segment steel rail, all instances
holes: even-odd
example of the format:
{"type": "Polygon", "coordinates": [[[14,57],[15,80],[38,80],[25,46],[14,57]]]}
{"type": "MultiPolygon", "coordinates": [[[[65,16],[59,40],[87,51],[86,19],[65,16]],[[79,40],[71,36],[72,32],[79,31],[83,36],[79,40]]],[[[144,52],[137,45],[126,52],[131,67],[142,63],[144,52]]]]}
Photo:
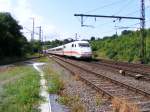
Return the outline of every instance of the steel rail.
{"type": "Polygon", "coordinates": [[[87,69],[86,69],[74,64],[67,61],[65,61],[62,59],[55,56],[55,58],[59,59],[64,62],[76,67],[87,72],[88,73],[94,74],[99,77],[101,77],[114,83],[114,84],[118,84],[130,90],[143,95],[147,97],[150,97],[150,93],[147,93],[146,91],[139,89],[136,88],[128,85],[115,80],[110,78],[110,77],[105,76],[100,74],[87,69]]]}

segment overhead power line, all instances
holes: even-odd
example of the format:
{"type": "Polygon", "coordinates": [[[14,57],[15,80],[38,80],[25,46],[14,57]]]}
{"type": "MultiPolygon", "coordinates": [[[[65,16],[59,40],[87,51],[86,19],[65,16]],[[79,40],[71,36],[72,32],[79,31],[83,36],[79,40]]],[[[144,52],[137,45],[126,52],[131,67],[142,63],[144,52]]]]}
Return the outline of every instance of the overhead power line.
{"type": "Polygon", "coordinates": [[[117,4],[123,1],[121,0],[119,0],[114,2],[101,6],[96,8],[86,12],[84,13],[88,13],[93,12],[97,10],[105,8],[111,6],[115,4],[117,4]]]}
{"type": "MultiPolygon", "coordinates": [[[[33,32],[33,31],[27,28],[28,27],[22,27],[31,33],[33,32]]],[[[34,34],[39,35],[39,33],[34,31],[34,34]]]]}
{"type": "Polygon", "coordinates": [[[125,0],[128,2],[123,6],[120,7],[122,8],[119,8],[117,12],[111,15],[115,15],[120,13],[124,10],[128,8],[131,4],[131,2],[135,1],[133,0],[125,0]]]}
{"type": "MultiPolygon", "coordinates": [[[[132,12],[126,14],[125,16],[130,16],[128,15],[134,14],[139,12],[139,10],[136,10],[132,12]]],[[[145,7],[145,10],[150,8],[150,6],[146,6],[148,7],[145,7]]]]}
{"type": "Polygon", "coordinates": [[[146,46],[145,48],[146,44],[145,40],[146,42],[144,30],[145,26],[145,0],[140,0],[141,6],[140,5],[141,9],[140,8],[141,12],[141,17],[135,17],[127,16],[129,17],[125,16],[112,16],[100,15],[96,15],[82,14],[74,14],[74,16],[80,16],[81,18],[81,26],[85,26],[83,22],[83,17],[94,17],[95,19],[98,18],[113,18],[114,19],[115,18],[120,20],[123,19],[129,19],[140,20],[141,32],[141,44],[140,55],[141,63],[145,63],[146,59],[145,55],[146,57],[146,46]]]}

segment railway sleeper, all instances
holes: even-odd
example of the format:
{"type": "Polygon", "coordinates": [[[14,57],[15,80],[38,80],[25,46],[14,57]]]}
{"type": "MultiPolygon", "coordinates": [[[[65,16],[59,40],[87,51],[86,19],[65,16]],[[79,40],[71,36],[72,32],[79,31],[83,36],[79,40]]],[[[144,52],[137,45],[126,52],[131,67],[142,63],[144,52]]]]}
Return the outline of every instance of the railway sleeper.
{"type": "MultiPolygon", "coordinates": [[[[150,112],[150,108],[146,107],[140,108],[141,107],[137,107],[139,108],[139,112],[150,112]]],[[[112,104],[109,106],[112,107],[112,104]]]]}
{"type": "Polygon", "coordinates": [[[116,97],[126,98],[135,96],[135,93],[127,92],[126,92],[122,94],[118,93],[115,94],[116,97]]]}
{"type": "Polygon", "coordinates": [[[141,111],[139,112],[150,112],[150,108],[143,108],[139,110],[141,111]]]}
{"type": "Polygon", "coordinates": [[[100,82],[96,82],[90,81],[96,85],[103,86],[114,86],[108,82],[100,81],[102,82],[98,81],[100,82]]]}
{"type": "Polygon", "coordinates": [[[117,89],[117,90],[114,90],[114,89],[109,89],[109,90],[106,90],[104,89],[105,91],[108,91],[110,93],[115,95],[116,93],[120,93],[121,94],[123,92],[127,91],[125,89],[117,89]],[[120,92],[121,92],[121,93],[120,92]]]}
{"type": "Polygon", "coordinates": [[[106,83],[105,84],[95,83],[92,82],[93,84],[99,87],[104,87],[108,85],[110,86],[112,86],[106,83]]]}
{"type": "MultiPolygon", "coordinates": [[[[102,88],[98,88],[101,90],[102,90],[103,94],[108,93],[107,95],[110,96],[112,95],[110,95],[111,93],[109,93],[110,92],[110,90],[109,92],[103,89],[102,88]]],[[[148,107],[146,106],[146,108],[143,108],[142,109],[143,112],[150,112],[148,111],[146,110],[150,110],[150,108],[147,108],[148,107]]],[[[143,103],[141,104],[141,101],[139,105],[148,105],[147,104],[148,104],[149,107],[149,102],[146,102],[146,104],[145,104],[145,101],[144,104],[143,103]]],[[[115,90],[111,91],[112,92],[114,92],[117,93],[115,92],[119,93],[117,92],[121,90],[115,90]]],[[[98,89],[97,87],[93,86],[93,87],[98,89]]],[[[96,83],[98,82],[94,80],[96,83]]],[[[121,89],[124,90],[126,89],[121,89]]],[[[89,84],[90,84],[90,83],[89,82],[89,84]]],[[[103,84],[104,84],[104,83],[103,82],[103,84]]],[[[105,86],[106,86],[106,85],[105,84],[105,86]]],[[[99,91],[100,90],[98,90],[98,91],[99,91]]],[[[123,95],[124,97],[124,94],[123,95]]]]}
{"type": "Polygon", "coordinates": [[[94,77],[85,73],[83,76],[82,74],[80,75],[88,80],[91,80],[93,82],[100,82],[104,80],[100,79],[96,78],[98,77],[94,77]]]}
{"type": "Polygon", "coordinates": [[[114,86],[114,84],[107,83],[103,82],[104,83],[96,83],[95,85],[102,87],[114,86]]]}
{"type": "Polygon", "coordinates": [[[85,78],[92,81],[94,83],[98,83],[103,81],[104,83],[104,81],[100,79],[96,79],[90,76],[91,77],[87,77],[87,75],[85,78]]]}
{"type": "Polygon", "coordinates": [[[109,89],[108,90],[113,88],[114,89],[119,89],[121,87],[119,86],[105,86],[101,88],[105,89],[109,89]]]}
{"type": "Polygon", "coordinates": [[[145,98],[142,96],[132,96],[130,97],[125,97],[121,99],[129,101],[135,101],[136,100],[138,101],[145,98]]]}
{"type": "Polygon", "coordinates": [[[150,101],[140,101],[138,102],[134,103],[142,108],[145,107],[150,109],[150,101]]]}

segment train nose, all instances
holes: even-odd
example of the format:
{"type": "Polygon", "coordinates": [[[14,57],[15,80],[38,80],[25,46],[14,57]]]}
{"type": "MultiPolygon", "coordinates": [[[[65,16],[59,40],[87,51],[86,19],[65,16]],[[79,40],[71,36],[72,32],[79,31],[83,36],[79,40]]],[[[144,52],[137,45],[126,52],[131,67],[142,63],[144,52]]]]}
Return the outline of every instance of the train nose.
{"type": "Polygon", "coordinates": [[[91,50],[89,49],[81,49],[81,53],[87,52],[91,52],[91,50]]]}
{"type": "Polygon", "coordinates": [[[91,57],[92,55],[92,53],[90,49],[86,50],[82,50],[81,53],[82,56],[91,57]]]}

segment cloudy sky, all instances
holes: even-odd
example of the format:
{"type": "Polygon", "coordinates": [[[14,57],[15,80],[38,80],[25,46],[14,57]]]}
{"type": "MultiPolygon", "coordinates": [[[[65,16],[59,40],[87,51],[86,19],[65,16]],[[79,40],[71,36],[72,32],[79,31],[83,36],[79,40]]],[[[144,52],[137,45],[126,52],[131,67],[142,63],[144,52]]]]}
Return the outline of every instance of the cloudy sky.
{"type": "MultiPolygon", "coordinates": [[[[123,29],[120,27],[132,27],[129,29],[134,30],[136,30],[139,26],[139,20],[121,20],[101,18],[84,18],[84,25],[90,25],[87,27],[81,27],[81,18],[79,17],[75,17],[74,15],[75,13],[92,14],[106,15],[110,15],[129,16],[140,17],[140,1],[142,0],[0,0],[0,11],[3,12],[10,12],[14,18],[18,21],[20,25],[22,25],[24,29],[22,31],[26,37],[30,40],[31,36],[32,26],[33,17],[34,18],[35,24],[35,38],[38,38],[38,29],[37,27],[41,26],[43,31],[43,33],[46,38],[46,40],[63,39],[70,38],[74,38],[76,33],[78,34],[78,38],[84,39],[88,39],[92,36],[98,37],[102,38],[104,36],[108,36],[116,33],[116,30],[119,34],[123,29]],[[119,27],[117,28],[117,30],[115,26],[119,27]]],[[[149,28],[150,26],[150,0],[145,0],[146,6],[146,27],[149,28]]]]}

